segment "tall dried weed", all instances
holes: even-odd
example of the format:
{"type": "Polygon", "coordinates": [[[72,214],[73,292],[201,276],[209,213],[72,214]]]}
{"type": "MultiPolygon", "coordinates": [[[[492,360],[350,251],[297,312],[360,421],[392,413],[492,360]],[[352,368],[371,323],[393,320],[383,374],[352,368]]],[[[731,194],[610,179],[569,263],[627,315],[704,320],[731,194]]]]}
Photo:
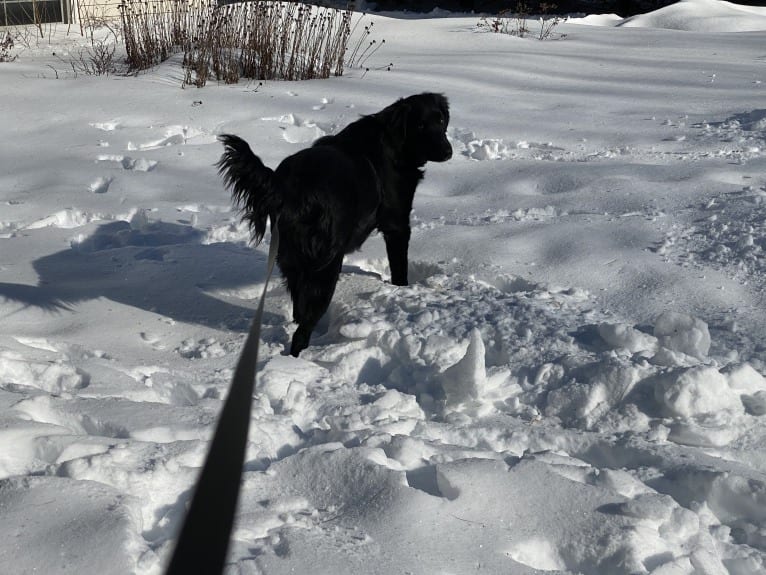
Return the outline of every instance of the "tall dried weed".
{"type": "Polygon", "coordinates": [[[535,36],[538,40],[559,39],[566,38],[566,34],[555,34],[554,28],[568,19],[551,13],[558,8],[556,4],[540,3],[538,7],[540,14],[536,16],[532,16],[525,0],[518,0],[516,8],[501,11],[493,17],[483,17],[476,26],[480,28],[496,33],[508,34],[522,38],[533,35],[529,24],[529,20],[537,20],[539,28],[535,36]]]}
{"type": "MultiPolygon", "coordinates": [[[[265,80],[300,80],[342,75],[345,65],[348,41],[352,31],[352,11],[313,6],[292,2],[276,2],[261,0],[220,5],[214,0],[123,0],[120,8],[122,28],[129,70],[143,70],[162,62],[175,53],[183,53],[184,83],[202,87],[211,79],[227,83],[236,83],[242,78],[265,80]]],[[[354,56],[358,60],[370,53],[368,49],[354,56]]]]}

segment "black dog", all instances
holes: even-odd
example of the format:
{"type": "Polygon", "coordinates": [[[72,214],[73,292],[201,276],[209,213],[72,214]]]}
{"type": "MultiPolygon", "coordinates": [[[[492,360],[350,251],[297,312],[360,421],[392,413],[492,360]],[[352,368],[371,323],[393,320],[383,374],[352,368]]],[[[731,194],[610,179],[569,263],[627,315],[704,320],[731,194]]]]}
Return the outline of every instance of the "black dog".
{"type": "Polygon", "coordinates": [[[378,113],[362,117],[335,135],[320,138],[313,145],[283,160],[275,171],[265,166],[243,139],[232,135],[220,136],[226,150],[217,165],[226,185],[249,223],[255,240],[259,243],[265,233],[267,218],[278,228],[280,238],[277,259],[293,301],[293,318],[299,325],[292,339],[290,353],[295,357],[308,346],[311,332],[329,306],[341,269],[344,254],[357,250],[375,228],[383,232],[393,285],[407,285],[408,247],[411,232],[409,218],[417,185],[423,177],[422,167],[429,161],[444,162],[452,156],[452,149],[445,134],[449,119],[448,101],[440,94],[424,93],[399,100],[378,113]]]}

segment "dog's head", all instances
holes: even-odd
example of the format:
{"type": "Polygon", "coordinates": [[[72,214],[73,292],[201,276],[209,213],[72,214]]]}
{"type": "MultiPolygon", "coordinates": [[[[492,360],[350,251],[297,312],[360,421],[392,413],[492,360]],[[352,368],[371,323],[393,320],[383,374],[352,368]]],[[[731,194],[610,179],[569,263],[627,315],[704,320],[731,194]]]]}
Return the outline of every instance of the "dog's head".
{"type": "Polygon", "coordinates": [[[423,166],[429,161],[442,162],[452,158],[452,148],[446,136],[446,132],[449,121],[449,108],[447,99],[441,94],[423,93],[401,99],[378,114],[385,123],[390,145],[399,152],[398,161],[416,166],[423,166]]]}

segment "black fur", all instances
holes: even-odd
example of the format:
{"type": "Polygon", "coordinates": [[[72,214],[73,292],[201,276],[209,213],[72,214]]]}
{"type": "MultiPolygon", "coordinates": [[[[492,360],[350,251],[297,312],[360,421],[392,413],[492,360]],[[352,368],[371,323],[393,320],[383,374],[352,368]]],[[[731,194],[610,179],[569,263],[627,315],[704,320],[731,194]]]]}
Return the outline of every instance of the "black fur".
{"type": "Polygon", "coordinates": [[[442,94],[424,93],[399,100],[378,113],[362,117],[335,135],[320,138],[312,146],[284,159],[275,171],[266,167],[242,138],[232,135],[220,136],[226,150],[218,164],[219,171],[252,230],[254,239],[259,242],[265,233],[267,218],[279,227],[280,239],[277,260],[293,301],[293,318],[298,324],[289,352],[295,356],[308,346],[311,333],[331,301],[340,272],[344,254],[358,250],[374,229],[380,230],[384,236],[393,285],[407,285],[407,254],[410,235],[410,216],[415,190],[423,175],[422,167],[429,161],[446,162],[453,153],[445,133],[449,120],[448,102],[442,94]]]}

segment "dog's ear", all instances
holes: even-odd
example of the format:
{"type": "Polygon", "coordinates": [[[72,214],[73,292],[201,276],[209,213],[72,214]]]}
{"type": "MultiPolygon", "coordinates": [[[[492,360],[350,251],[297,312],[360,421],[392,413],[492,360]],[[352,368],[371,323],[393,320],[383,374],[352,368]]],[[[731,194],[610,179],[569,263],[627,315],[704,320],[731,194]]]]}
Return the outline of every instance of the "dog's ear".
{"type": "Polygon", "coordinates": [[[390,113],[383,119],[386,123],[386,131],[391,143],[401,147],[406,140],[408,133],[408,127],[411,108],[410,104],[400,100],[390,107],[390,113]]]}

